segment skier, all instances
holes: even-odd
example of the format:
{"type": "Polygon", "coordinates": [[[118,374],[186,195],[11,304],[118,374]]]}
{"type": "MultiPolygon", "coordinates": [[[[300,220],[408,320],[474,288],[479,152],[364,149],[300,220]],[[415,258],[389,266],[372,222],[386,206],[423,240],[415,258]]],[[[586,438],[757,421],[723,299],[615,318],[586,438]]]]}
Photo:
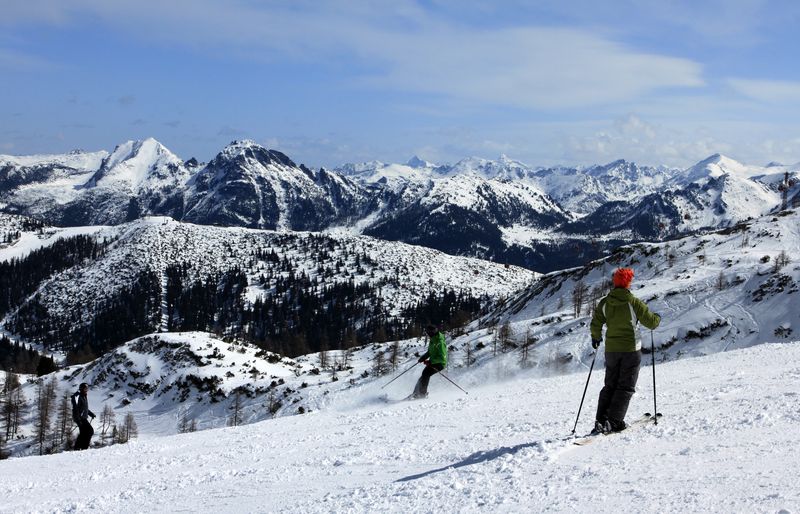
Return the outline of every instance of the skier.
{"type": "Polygon", "coordinates": [[[88,408],[88,384],[81,383],[78,390],[72,395],[71,399],[73,411],[73,419],[79,428],[79,433],[74,446],[74,450],[81,450],[88,449],[94,432],[93,428],[87,418],[90,417],[94,420],[95,414],[88,408]]]}
{"type": "Polygon", "coordinates": [[[637,325],[640,323],[651,330],[656,328],[661,320],[660,315],[651,312],[645,303],[634,296],[629,290],[634,274],[633,268],[618,268],[613,273],[612,278],[614,289],[600,301],[594,312],[590,326],[593,349],[597,349],[602,342],[602,326],[606,324],[605,366],[606,370],[604,386],[599,395],[595,425],[592,434],[621,431],[627,427],[624,420],[630,401],[635,391],[641,360],[641,342],[637,325]]]}
{"type": "Polygon", "coordinates": [[[428,351],[420,357],[418,362],[425,362],[425,367],[416,385],[411,397],[415,399],[425,398],[429,395],[427,391],[430,377],[443,370],[447,363],[447,348],[444,335],[433,325],[427,325],[426,330],[429,340],[428,351]]]}

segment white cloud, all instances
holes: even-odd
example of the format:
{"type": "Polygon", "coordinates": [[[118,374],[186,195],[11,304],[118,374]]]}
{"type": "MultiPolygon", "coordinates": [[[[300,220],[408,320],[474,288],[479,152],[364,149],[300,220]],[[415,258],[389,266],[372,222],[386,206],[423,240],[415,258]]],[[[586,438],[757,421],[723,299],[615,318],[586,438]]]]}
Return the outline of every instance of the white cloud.
{"type": "Polygon", "coordinates": [[[585,32],[566,29],[531,28],[478,31],[443,26],[424,34],[384,33],[382,45],[367,45],[367,52],[379,63],[384,63],[383,73],[368,81],[384,87],[427,92],[496,104],[502,104],[546,110],[601,105],[635,99],[655,90],[670,87],[698,87],[703,85],[701,66],[689,60],[637,52],[619,44],[585,32]]]}
{"type": "Polygon", "coordinates": [[[688,59],[638,51],[587,30],[536,27],[494,28],[476,29],[434,17],[411,0],[403,0],[377,5],[354,2],[323,3],[303,1],[289,3],[198,0],[111,2],[96,0],[75,0],[66,7],[59,1],[35,0],[29,18],[52,9],[44,19],[80,19],[80,13],[89,13],[137,37],[194,46],[205,52],[228,53],[263,60],[290,59],[346,67],[362,86],[410,92],[421,92],[476,102],[546,110],[592,106],[632,100],[663,88],[692,88],[704,85],[701,65],[688,59]]]}
{"type": "Polygon", "coordinates": [[[730,86],[739,93],[750,98],[763,102],[772,103],[800,103],[800,82],[744,79],[732,78],[727,81],[730,86]]]}
{"type": "MultiPolygon", "coordinates": [[[[603,129],[582,135],[570,135],[563,140],[562,145],[565,155],[570,156],[578,162],[589,163],[606,162],[621,158],[644,164],[683,167],[693,164],[714,153],[731,153],[735,148],[727,142],[717,139],[701,129],[693,128],[669,127],[646,122],[636,115],[631,114],[623,118],[615,120],[603,129]]],[[[574,129],[573,134],[580,133],[574,129]]]]}

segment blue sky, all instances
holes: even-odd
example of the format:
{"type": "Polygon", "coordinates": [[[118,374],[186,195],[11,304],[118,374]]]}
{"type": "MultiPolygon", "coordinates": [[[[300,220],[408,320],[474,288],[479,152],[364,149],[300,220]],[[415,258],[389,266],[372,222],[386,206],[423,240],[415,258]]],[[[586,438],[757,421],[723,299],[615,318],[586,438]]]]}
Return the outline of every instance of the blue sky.
{"type": "Polygon", "coordinates": [[[110,150],[124,140],[154,137],[183,158],[211,159],[230,140],[249,138],[314,167],[376,159],[400,163],[415,154],[435,162],[453,162],[467,156],[495,158],[502,153],[532,165],[605,163],[620,158],[648,164],[688,166],[717,151],[747,163],[800,162],[800,68],[798,64],[800,3],[763,1],[560,1],[394,0],[390,2],[347,1],[163,0],[0,0],[0,154],[58,153],[75,148],[110,150]]]}

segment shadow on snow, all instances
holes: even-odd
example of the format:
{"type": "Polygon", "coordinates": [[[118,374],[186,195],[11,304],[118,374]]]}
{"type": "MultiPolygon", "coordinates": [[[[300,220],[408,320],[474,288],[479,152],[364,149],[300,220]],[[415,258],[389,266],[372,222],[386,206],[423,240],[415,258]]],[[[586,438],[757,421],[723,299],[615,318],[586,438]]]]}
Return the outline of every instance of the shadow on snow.
{"type": "Polygon", "coordinates": [[[436,469],[398,479],[396,482],[405,482],[415,480],[429,476],[439,472],[491,461],[506,455],[513,455],[524,449],[534,447],[541,447],[541,442],[529,442],[510,447],[502,447],[494,450],[486,451],[479,451],[469,456],[460,462],[436,469]]]}

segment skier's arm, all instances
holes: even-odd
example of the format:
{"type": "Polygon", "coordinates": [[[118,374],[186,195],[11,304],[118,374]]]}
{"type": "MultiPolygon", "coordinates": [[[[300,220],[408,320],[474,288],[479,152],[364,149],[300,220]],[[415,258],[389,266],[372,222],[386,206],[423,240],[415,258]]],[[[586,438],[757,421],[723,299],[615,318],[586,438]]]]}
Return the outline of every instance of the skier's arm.
{"type": "Polygon", "coordinates": [[[429,358],[429,352],[426,351],[423,355],[419,357],[418,362],[422,362],[429,358]]]}
{"type": "Polygon", "coordinates": [[[591,336],[592,340],[602,340],[602,328],[606,321],[605,317],[603,313],[603,306],[605,302],[605,298],[599,302],[597,307],[594,311],[590,327],[591,336]]]}
{"type": "Polygon", "coordinates": [[[640,323],[649,329],[654,330],[659,325],[661,320],[660,316],[651,312],[645,303],[634,297],[631,303],[634,310],[640,323]]]}

